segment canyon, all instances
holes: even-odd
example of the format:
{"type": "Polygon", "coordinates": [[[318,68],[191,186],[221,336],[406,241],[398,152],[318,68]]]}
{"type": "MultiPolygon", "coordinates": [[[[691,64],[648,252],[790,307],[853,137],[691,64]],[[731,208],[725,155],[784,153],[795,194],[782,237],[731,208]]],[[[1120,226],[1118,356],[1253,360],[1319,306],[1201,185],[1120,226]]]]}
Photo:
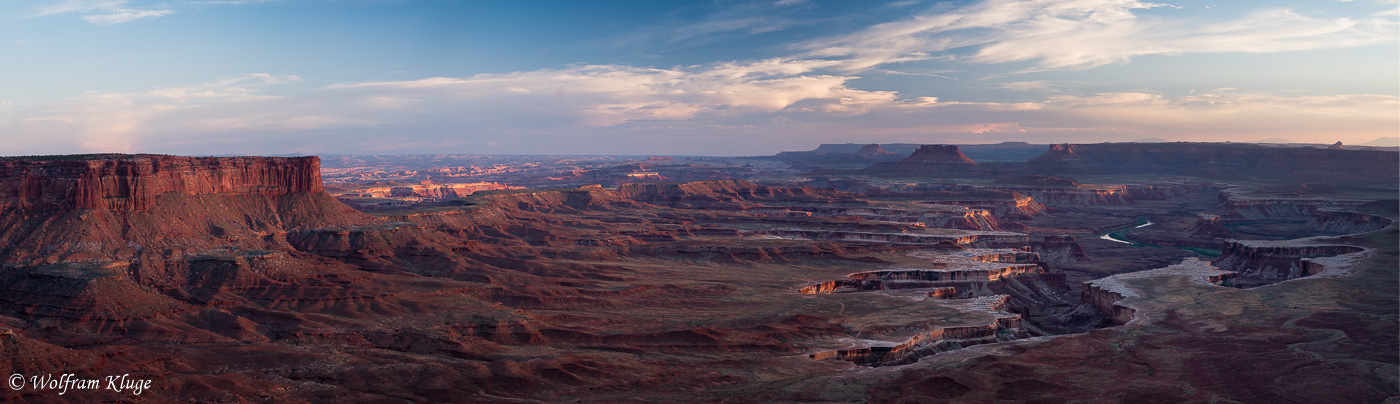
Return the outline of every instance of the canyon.
{"type": "MultiPolygon", "coordinates": [[[[1294,148],[1231,144],[1017,145],[951,145],[825,145],[813,151],[740,158],[577,156],[454,156],[191,157],[112,154],[0,158],[0,369],[13,374],[129,375],[153,383],[136,398],[157,401],[233,402],[418,401],[436,402],[805,401],[947,402],[958,401],[1282,402],[1380,402],[1396,398],[1400,289],[1396,151],[1294,148]]],[[[0,389],[0,398],[21,401],[127,401],[130,392],[0,389]]]]}

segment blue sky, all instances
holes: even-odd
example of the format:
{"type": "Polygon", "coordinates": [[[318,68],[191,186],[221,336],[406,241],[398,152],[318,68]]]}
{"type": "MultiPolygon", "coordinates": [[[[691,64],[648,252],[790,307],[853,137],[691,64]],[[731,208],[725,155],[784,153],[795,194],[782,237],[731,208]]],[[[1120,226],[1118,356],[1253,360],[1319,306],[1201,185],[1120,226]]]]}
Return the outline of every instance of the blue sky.
{"type": "Polygon", "coordinates": [[[1272,138],[1319,143],[1361,143],[1400,132],[1400,7],[1395,0],[1240,1],[1030,0],[853,2],[808,0],[727,1],[535,2],[370,0],[89,0],[13,1],[0,5],[0,155],[96,152],[144,152],[186,154],[368,153],[457,153],[753,155],[814,148],[818,143],[894,143],[1097,142],[1157,138],[1194,141],[1245,141],[1272,138]]]}

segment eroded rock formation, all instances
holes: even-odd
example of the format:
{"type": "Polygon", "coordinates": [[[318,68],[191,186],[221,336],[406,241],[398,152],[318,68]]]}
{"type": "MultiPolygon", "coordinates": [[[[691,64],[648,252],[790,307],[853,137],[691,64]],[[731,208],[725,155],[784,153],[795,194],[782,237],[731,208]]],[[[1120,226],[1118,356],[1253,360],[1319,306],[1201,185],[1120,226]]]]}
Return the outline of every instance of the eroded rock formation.
{"type": "Polygon", "coordinates": [[[1008,193],[1007,198],[971,199],[947,199],[923,202],[930,205],[974,207],[992,211],[994,216],[1000,219],[1032,219],[1046,213],[1047,208],[1034,198],[1015,191],[1003,191],[1008,193]]]}
{"type": "Polygon", "coordinates": [[[1231,232],[1224,226],[1220,223],[1220,216],[1212,214],[1207,214],[1203,213],[1197,215],[1197,219],[1187,231],[1191,237],[1201,239],[1222,239],[1231,237],[1231,232]]]}
{"type": "Polygon", "coordinates": [[[1041,240],[1029,242],[1031,250],[1038,254],[1044,261],[1053,264],[1062,264],[1067,262],[1088,260],[1088,258],[1083,248],[1077,241],[1075,237],[1070,235],[1045,235],[1041,240]]]}
{"type": "Polygon", "coordinates": [[[887,346],[873,346],[824,352],[813,354],[809,356],[816,360],[839,359],[870,366],[887,366],[911,363],[923,356],[974,345],[1007,341],[1019,338],[1023,332],[1019,330],[1020,322],[1019,316],[1012,315],[1005,318],[998,318],[991,323],[983,326],[946,327],[920,333],[898,344],[887,346]]]}
{"type": "Polygon", "coordinates": [[[927,297],[935,299],[950,299],[954,298],[957,294],[957,287],[937,287],[927,292],[927,297]]]}
{"type": "Polygon", "coordinates": [[[882,155],[891,155],[895,153],[884,150],[879,144],[867,144],[862,146],[860,150],[856,151],[856,155],[864,157],[870,157],[882,155]]]}
{"type": "Polygon", "coordinates": [[[1080,146],[1069,144],[1051,144],[1044,154],[1031,160],[1038,163],[1053,162],[1077,162],[1085,160],[1083,156],[1079,155],[1076,151],[1080,146]]]}
{"type": "Polygon", "coordinates": [[[100,209],[135,211],[149,210],[161,194],[174,193],[187,195],[225,194],[276,196],[292,193],[321,191],[319,157],[274,158],[270,157],[187,157],[156,155],[85,155],[81,156],[59,156],[33,159],[17,158],[0,159],[0,209],[47,210],[100,209]]]}
{"type": "Polygon", "coordinates": [[[1346,206],[1359,206],[1369,202],[1362,200],[1351,200],[1315,198],[1269,198],[1241,197],[1229,192],[1221,192],[1219,199],[1221,204],[1224,208],[1226,214],[1251,219],[1288,218],[1295,218],[1312,217],[1322,208],[1346,206]]]}
{"type": "Polygon", "coordinates": [[[1362,252],[1364,248],[1348,245],[1323,243],[1304,239],[1300,240],[1269,241],[1263,240],[1232,240],[1224,243],[1222,256],[1214,262],[1217,267],[1238,271],[1241,277],[1248,278],[1255,281],[1274,282],[1308,276],[1316,275],[1315,268],[1310,268],[1303,263],[1303,259],[1334,256],[1362,252]]]}
{"type": "Polygon", "coordinates": [[[959,146],[953,145],[922,145],[911,154],[900,161],[894,162],[876,162],[866,170],[873,173],[939,174],[951,174],[974,175],[987,170],[961,152],[959,146]]]}
{"type": "Polygon", "coordinates": [[[962,153],[958,146],[954,145],[922,145],[910,155],[900,162],[903,163],[936,164],[978,164],[962,153]]]}
{"type": "Polygon", "coordinates": [[[1348,234],[1363,233],[1378,230],[1391,225],[1393,221],[1386,218],[1374,215],[1334,210],[1317,210],[1307,224],[1326,232],[1338,234],[1348,234]]]}
{"type": "Polygon", "coordinates": [[[1188,258],[1180,263],[1162,268],[1115,275],[1087,282],[1082,297],[1082,301],[1095,307],[1112,317],[1116,325],[1128,324],[1139,319],[1136,314],[1138,307],[1124,300],[1141,297],[1143,292],[1129,284],[1128,280],[1173,276],[1184,276],[1197,283],[1204,285],[1218,285],[1227,284],[1235,278],[1238,273],[1219,269],[1207,262],[1192,258],[1188,258]]]}

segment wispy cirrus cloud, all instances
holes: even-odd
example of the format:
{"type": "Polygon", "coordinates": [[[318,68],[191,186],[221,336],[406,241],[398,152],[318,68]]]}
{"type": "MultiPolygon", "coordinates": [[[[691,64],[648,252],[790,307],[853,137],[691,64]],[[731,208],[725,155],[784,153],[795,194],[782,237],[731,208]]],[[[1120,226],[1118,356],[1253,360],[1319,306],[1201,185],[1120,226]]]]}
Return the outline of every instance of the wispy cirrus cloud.
{"type": "Polygon", "coordinates": [[[1287,9],[1262,10],[1230,20],[1208,23],[1162,11],[1150,16],[1142,15],[1146,10],[1175,7],[1164,4],[1133,0],[987,0],[949,12],[919,15],[908,19],[876,25],[855,33],[805,43],[798,47],[806,56],[842,60],[841,71],[860,71],[884,64],[931,59],[932,55],[964,50],[971,50],[960,59],[978,63],[998,63],[1034,61],[1040,69],[1080,69],[1125,62],[1136,56],[1224,52],[1275,52],[1368,45],[1396,40],[1390,21],[1379,19],[1330,18],[1309,16],[1287,9]]]}
{"type": "Polygon", "coordinates": [[[114,9],[103,13],[86,15],[81,18],[95,25],[103,26],[123,23],[146,19],[154,19],[175,13],[169,10],[145,10],[123,9],[114,9]]]}
{"type": "Polygon", "coordinates": [[[770,1],[716,2],[698,18],[682,18],[678,16],[638,28],[628,33],[607,39],[603,45],[614,48],[638,49],[641,53],[670,51],[705,45],[753,35],[785,30],[804,24],[816,23],[793,17],[792,11],[811,7],[805,1],[782,0],[770,1]]]}
{"type": "Polygon", "coordinates": [[[251,4],[275,2],[281,0],[209,0],[205,1],[195,1],[194,4],[223,5],[238,5],[251,4]]]}
{"type": "Polygon", "coordinates": [[[153,19],[171,15],[174,11],[163,8],[129,8],[127,0],[67,0],[41,7],[27,17],[30,18],[72,13],[80,14],[80,18],[94,25],[105,26],[147,19],[153,19]]]}
{"type": "Polygon", "coordinates": [[[1179,97],[1169,97],[1154,93],[1134,92],[1103,93],[1087,96],[1058,95],[1047,98],[1045,105],[1068,108],[1128,108],[1151,107],[1156,110],[1171,113],[1203,112],[1217,115],[1248,114],[1308,115],[1313,116],[1326,115],[1336,117],[1355,116],[1382,117],[1400,108],[1400,98],[1393,95],[1367,94],[1347,94],[1304,96],[1288,96],[1258,92],[1244,92],[1234,88],[1223,88],[1179,97]]]}
{"type": "Polygon", "coordinates": [[[1033,92],[1055,92],[1064,89],[1066,85],[1040,80],[1036,81],[1020,81],[1000,83],[999,88],[1007,90],[1033,92]]]}
{"type": "Polygon", "coordinates": [[[40,7],[32,14],[28,16],[29,18],[60,14],[69,13],[83,13],[109,9],[118,8],[125,4],[126,0],[65,0],[63,1],[50,4],[40,7]]]}
{"type": "Polygon", "coordinates": [[[612,126],[639,120],[681,120],[707,116],[731,116],[777,112],[803,102],[802,108],[836,114],[856,114],[897,101],[895,92],[857,90],[846,85],[854,77],[806,74],[833,62],[809,60],[771,59],[744,63],[735,62],[663,69],[608,65],[586,65],[567,68],[456,78],[439,77],[418,80],[331,85],[328,90],[351,92],[392,92],[435,101],[480,102],[477,108],[550,111],[547,115],[581,126],[612,126]]]}

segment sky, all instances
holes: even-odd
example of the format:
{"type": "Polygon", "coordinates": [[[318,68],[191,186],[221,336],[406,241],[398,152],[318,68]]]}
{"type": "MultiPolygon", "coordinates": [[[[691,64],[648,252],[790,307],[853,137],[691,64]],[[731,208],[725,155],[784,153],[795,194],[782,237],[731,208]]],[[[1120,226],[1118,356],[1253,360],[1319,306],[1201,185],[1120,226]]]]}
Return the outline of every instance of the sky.
{"type": "Polygon", "coordinates": [[[122,0],[6,0],[0,3],[0,156],[108,152],[187,154],[597,154],[760,155],[815,148],[820,143],[1096,143],[1158,138],[1174,141],[1249,141],[1280,138],[1296,142],[1357,144],[1400,134],[1400,0],[1139,1],[1133,0],[837,1],[810,0],[708,1],[122,0]]]}

